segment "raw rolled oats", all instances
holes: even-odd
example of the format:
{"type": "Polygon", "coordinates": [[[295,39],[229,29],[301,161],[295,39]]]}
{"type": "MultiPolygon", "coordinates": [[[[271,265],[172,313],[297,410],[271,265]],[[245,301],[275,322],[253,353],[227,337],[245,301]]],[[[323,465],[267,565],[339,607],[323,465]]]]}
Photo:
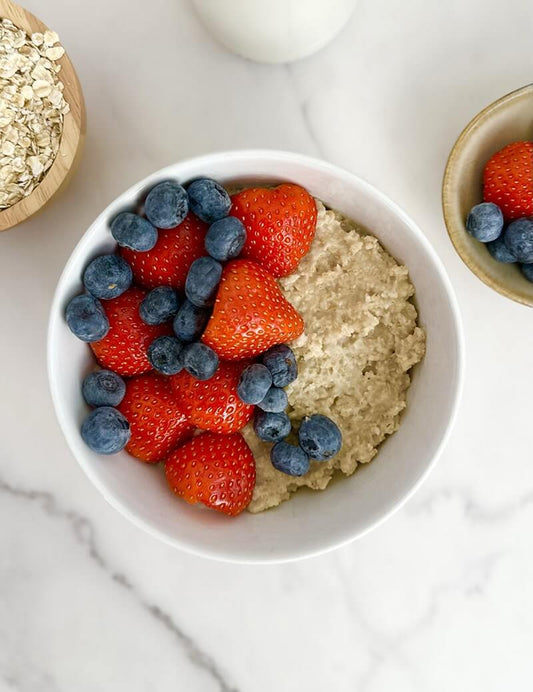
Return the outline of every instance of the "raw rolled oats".
{"type": "Polygon", "coordinates": [[[58,35],[52,31],[32,33],[31,37],[7,19],[0,19],[0,209],[9,207],[30,194],[41,181],[56,157],[62,135],[64,115],[70,111],[63,95],[63,85],[58,76],[61,66],[55,62],[63,56],[65,51],[58,43],[58,35]]]}

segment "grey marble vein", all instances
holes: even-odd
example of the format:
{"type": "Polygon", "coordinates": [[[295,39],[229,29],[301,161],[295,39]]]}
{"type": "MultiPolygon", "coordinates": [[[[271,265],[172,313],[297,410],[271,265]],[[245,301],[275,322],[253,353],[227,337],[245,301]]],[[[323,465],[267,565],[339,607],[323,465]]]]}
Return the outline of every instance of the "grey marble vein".
{"type": "MultiPolygon", "coordinates": [[[[68,521],[77,540],[86,548],[91,559],[118,585],[132,594],[139,604],[163,627],[172,635],[182,648],[191,662],[211,677],[217,684],[220,692],[239,692],[238,688],[230,684],[214,659],[208,654],[174,621],[172,617],[157,605],[146,600],[139,593],[127,576],[114,570],[98,549],[95,540],[93,526],[87,518],[74,511],[61,507],[56,498],[50,492],[19,488],[12,485],[0,478],[0,492],[29,501],[38,503],[43,511],[51,517],[64,519],[68,521]]],[[[16,680],[4,678],[5,682],[16,688],[16,680]]]]}
{"type": "Polygon", "coordinates": [[[300,97],[300,90],[297,81],[293,65],[287,62],[284,67],[292,87],[292,91],[296,99],[297,105],[299,109],[304,127],[315,150],[316,150],[316,154],[325,159],[325,156],[321,145],[312,122],[310,114],[309,99],[300,97]]]}
{"type": "Polygon", "coordinates": [[[482,523],[490,523],[512,519],[515,514],[533,505],[533,491],[527,491],[517,498],[493,508],[488,507],[477,500],[465,489],[448,487],[440,489],[422,500],[413,502],[405,508],[406,513],[412,516],[424,513],[432,513],[439,501],[451,501],[458,500],[462,507],[465,517],[473,522],[482,523]]]}
{"type": "Polygon", "coordinates": [[[416,666],[404,652],[410,641],[418,637],[433,625],[439,614],[446,597],[456,591],[460,591],[466,598],[483,596],[497,566],[504,555],[496,552],[474,561],[455,579],[438,584],[432,589],[427,607],[414,622],[402,628],[392,636],[381,633],[372,627],[354,601],[351,590],[351,580],[343,564],[337,559],[337,573],[345,595],[345,601],[354,620],[361,628],[369,641],[368,650],[371,660],[367,668],[354,684],[358,692],[368,692],[380,670],[392,660],[396,660],[411,676],[412,689],[419,689],[424,692],[425,688],[423,682],[417,679],[418,673],[416,666]]]}

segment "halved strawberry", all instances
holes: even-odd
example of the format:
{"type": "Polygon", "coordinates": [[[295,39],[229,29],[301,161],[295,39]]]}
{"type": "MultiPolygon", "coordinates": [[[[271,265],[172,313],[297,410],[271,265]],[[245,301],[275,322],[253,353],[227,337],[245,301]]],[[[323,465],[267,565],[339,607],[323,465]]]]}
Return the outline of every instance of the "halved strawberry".
{"type": "Polygon", "coordinates": [[[110,328],[106,336],[99,341],[90,344],[97,359],[102,366],[124,376],[129,376],[141,374],[153,369],[147,357],[147,349],[151,342],[159,336],[172,333],[172,327],[166,324],[154,326],[149,326],[142,321],[139,315],[139,305],[147,293],[138,287],[132,287],[115,299],[102,301],[102,305],[110,324],[110,328]]]}
{"type": "Polygon", "coordinates": [[[203,334],[202,341],[214,349],[221,359],[236,360],[259,355],[272,346],[291,341],[300,336],[304,328],[303,319],[283,295],[275,279],[263,268],[251,260],[239,259],[227,263],[224,268],[212,316],[203,334]]]}
{"type": "Polygon", "coordinates": [[[272,189],[264,188],[249,188],[233,196],[231,215],[240,219],[246,228],[247,237],[241,256],[255,260],[276,277],[288,275],[295,270],[303,256],[308,252],[314,237],[316,229],[317,212],[315,200],[303,187],[295,184],[282,184],[272,189]]]}
{"type": "Polygon", "coordinates": [[[533,215],[533,142],[525,141],[520,141],[509,144],[492,156],[485,167],[483,178],[483,198],[485,202],[492,202],[500,207],[506,221],[533,215]]]}
{"type": "Polygon", "coordinates": [[[254,455],[240,434],[222,435],[205,433],[195,437],[171,453],[165,465],[166,479],[172,491],[192,505],[199,502],[209,507],[230,516],[235,516],[244,510],[252,498],[256,475],[254,455]]]}
{"type": "Polygon", "coordinates": [[[244,362],[235,363],[221,362],[215,374],[207,381],[198,380],[184,370],[170,378],[178,407],[196,427],[218,433],[231,433],[242,429],[252,418],[254,407],[243,403],[237,393],[237,387],[241,373],[248,363],[244,362]]]}
{"type": "Polygon", "coordinates": [[[137,252],[127,248],[120,248],[120,253],[129,263],[132,269],[135,281],[141,286],[152,289],[162,285],[169,285],[178,290],[184,290],[186,277],[190,266],[194,260],[206,254],[204,243],[207,225],[190,213],[181,224],[173,228],[167,229],[159,229],[157,243],[151,250],[144,252],[137,252]]]}
{"type": "Polygon", "coordinates": [[[130,424],[131,436],[126,449],[131,455],[145,462],[154,463],[166,458],[172,449],[192,435],[194,428],[177,406],[173,391],[167,378],[155,373],[149,373],[126,380],[126,393],[122,401],[117,407],[130,424]]]}

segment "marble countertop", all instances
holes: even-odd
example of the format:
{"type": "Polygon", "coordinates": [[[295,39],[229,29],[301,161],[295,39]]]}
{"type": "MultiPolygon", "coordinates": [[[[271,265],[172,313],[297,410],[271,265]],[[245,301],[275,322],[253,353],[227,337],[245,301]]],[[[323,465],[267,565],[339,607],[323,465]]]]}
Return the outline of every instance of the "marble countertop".
{"type": "Polygon", "coordinates": [[[231,55],[210,39],[185,0],[153,0],[145,6],[123,0],[25,0],[25,5],[58,31],[78,70],[87,101],[89,127],[85,157],[68,191],[37,218],[0,237],[0,297],[2,378],[0,460],[0,692],[91,692],[97,691],[281,692],[424,692],[525,690],[531,688],[533,620],[533,482],[532,403],[533,341],[530,310],[504,299],[481,284],[458,259],[445,233],[440,206],[440,183],[447,155],[460,129],[484,104],[531,80],[533,4],[518,0],[427,2],[423,0],[361,0],[352,20],[333,44],[312,58],[287,66],[261,66],[231,55]],[[270,147],[293,150],[325,158],[366,178],[402,205],[428,235],[450,272],[464,316],[467,350],[466,386],[457,424],[437,469],[408,505],[375,531],[348,547],[302,563],[274,566],[237,566],[208,562],[173,550],[141,532],[106,504],[75,463],[56,422],[45,376],[45,343],[48,309],[61,267],[86,227],[111,199],[141,177],[173,160],[213,150],[240,147],[270,147]]]}

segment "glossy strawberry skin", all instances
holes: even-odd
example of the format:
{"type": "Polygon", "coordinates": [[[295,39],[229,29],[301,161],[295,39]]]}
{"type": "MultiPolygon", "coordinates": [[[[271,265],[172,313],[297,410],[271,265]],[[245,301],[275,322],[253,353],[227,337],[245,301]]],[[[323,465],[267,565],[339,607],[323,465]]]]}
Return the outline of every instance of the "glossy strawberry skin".
{"type": "Polygon", "coordinates": [[[126,448],[127,452],[141,461],[155,463],[166,458],[173,448],[193,435],[194,428],[178,408],[169,379],[156,373],[149,373],[126,380],[126,395],[117,408],[126,418],[130,424],[131,436],[126,448]]]}
{"type": "Polygon", "coordinates": [[[170,378],[176,401],[178,407],[193,425],[203,430],[225,434],[233,433],[242,429],[252,418],[254,407],[243,403],[238,396],[237,387],[241,373],[248,363],[244,362],[235,363],[221,362],[215,375],[206,381],[199,381],[184,370],[170,378]]]}
{"type": "Polygon", "coordinates": [[[247,237],[241,256],[256,261],[275,277],[282,277],[294,272],[304,255],[308,252],[314,237],[316,229],[317,212],[315,200],[303,187],[293,184],[282,184],[273,189],[265,188],[249,188],[233,196],[231,215],[240,219],[245,226],[247,237]]]}
{"type": "Polygon", "coordinates": [[[244,510],[252,498],[256,475],[254,458],[250,449],[240,434],[222,435],[204,433],[193,438],[172,452],[165,465],[166,478],[170,488],[189,503],[194,504],[199,502],[226,515],[235,516],[244,510]]]}
{"type": "Polygon", "coordinates": [[[102,301],[103,308],[109,320],[110,328],[106,336],[99,341],[91,343],[90,345],[99,363],[104,367],[124,376],[134,376],[150,371],[152,367],[147,356],[147,349],[151,342],[159,336],[173,333],[171,327],[166,324],[154,326],[146,325],[139,316],[139,306],[146,294],[144,290],[136,287],[132,287],[115,299],[102,301]]]}
{"type": "Polygon", "coordinates": [[[303,319],[283,295],[275,279],[263,268],[251,260],[238,259],[227,263],[224,268],[212,316],[203,334],[202,341],[214,349],[220,358],[226,360],[238,360],[259,355],[277,344],[289,342],[300,336],[304,328],[303,319]]]}
{"type": "Polygon", "coordinates": [[[157,242],[153,249],[146,252],[136,252],[127,248],[120,248],[120,254],[130,263],[136,283],[146,288],[151,289],[167,284],[177,290],[183,291],[188,271],[193,261],[198,258],[206,255],[204,244],[207,225],[190,213],[181,224],[171,229],[159,229],[157,242]]]}
{"type": "Polygon", "coordinates": [[[509,144],[492,156],[485,167],[483,177],[483,198],[485,202],[492,202],[500,207],[506,221],[533,215],[533,142],[522,141],[509,144]]]}

